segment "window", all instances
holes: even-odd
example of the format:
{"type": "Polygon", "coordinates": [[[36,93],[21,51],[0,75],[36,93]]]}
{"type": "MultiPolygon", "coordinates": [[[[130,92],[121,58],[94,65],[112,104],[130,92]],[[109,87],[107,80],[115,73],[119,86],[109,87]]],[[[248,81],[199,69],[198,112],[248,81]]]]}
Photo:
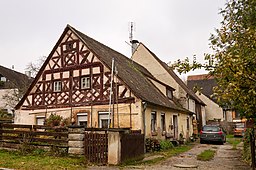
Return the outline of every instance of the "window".
{"type": "Polygon", "coordinates": [[[36,116],[36,125],[44,125],[45,120],[45,116],[36,116]]]}
{"type": "Polygon", "coordinates": [[[66,50],[72,50],[73,48],[74,43],[72,42],[68,42],[70,43],[66,44],[66,50]]]}
{"type": "MultiPolygon", "coordinates": [[[[108,128],[108,123],[109,113],[107,112],[100,112],[98,113],[99,115],[98,114],[99,121],[99,125],[98,123],[99,128],[108,128]]],[[[110,124],[111,122],[111,117],[110,119],[110,124]]]]}
{"type": "Polygon", "coordinates": [[[156,112],[151,112],[151,132],[155,132],[156,130],[156,112]]]}
{"type": "Polygon", "coordinates": [[[162,132],[166,131],[165,117],[165,113],[161,113],[161,130],[162,132]]]}
{"type": "Polygon", "coordinates": [[[61,81],[55,81],[54,84],[53,91],[56,92],[60,92],[61,90],[61,81]]]}
{"type": "Polygon", "coordinates": [[[81,80],[81,89],[87,89],[91,88],[91,80],[89,76],[85,77],[82,77],[81,80]]]}
{"type": "Polygon", "coordinates": [[[169,89],[166,89],[167,96],[169,99],[173,99],[173,91],[169,89]]]}
{"type": "Polygon", "coordinates": [[[6,77],[0,77],[0,81],[5,82],[6,82],[6,77]]]}
{"type": "Polygon", "coordinates": [[[189,120],[190,120],[188,116],[187,118],[187,130],[189,130],[189,126],[190,126],[189,120]]]}
{"type": "Polygon", "coordinates": [[[87,113],[77,113],[77,125],[82,125],[86,127],[87,127],[88,118],[87,113]]]}

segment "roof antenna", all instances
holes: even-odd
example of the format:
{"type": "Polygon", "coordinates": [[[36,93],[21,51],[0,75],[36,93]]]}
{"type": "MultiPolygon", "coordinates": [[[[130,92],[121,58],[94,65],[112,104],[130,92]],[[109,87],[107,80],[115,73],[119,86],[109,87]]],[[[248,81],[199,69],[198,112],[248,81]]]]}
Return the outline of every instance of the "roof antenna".
{"type": "Polygon", "coordinates": [[[130,22],[129,25],[130,29],[129,27],[129,33],[130,31],[129,36],[129,37],[131,45],[132,54],[136,51],[139,41],[138,40],[134,40],[133,37],[133,33],[135,30],[135,23],[134,22],[130,22]]]}

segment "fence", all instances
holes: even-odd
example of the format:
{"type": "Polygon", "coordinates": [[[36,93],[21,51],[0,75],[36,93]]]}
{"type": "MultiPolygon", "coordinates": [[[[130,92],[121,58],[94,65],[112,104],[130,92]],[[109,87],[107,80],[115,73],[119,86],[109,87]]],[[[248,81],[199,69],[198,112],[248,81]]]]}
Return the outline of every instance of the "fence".
{"type": "Polygon", "coordinates": [[[106,130],[104,134],[85,132],[85,155],[89,161],[94,163],[99,164],[106,165],[108,162],[108,135],[106,130]]]}
{"type": "Polygon", "coordinates": [[[121,137],[121,162],[123,162],[127,160],[127,159],[136,158],[142,158],[140,157],[144,155],[145,142],[144,141],[144,136],[143,134],[139,134],[134,133],[130,134],[122,134],[121,137]]]}
{"type": "Polygon", "coordinates": [[[95,163],[100,165],[113,164],[118,164],[128,159],[133,158],[131,159],[141,158],[144,154],[144,135],[137,132],[133,132],[128,129],[108,129],[84,128],[84,126],[70,126],[66,128],[53,128],[45,126],[33,125],[9,124],[0,124],[0,147],[9,148],[19,149],[23,144],[31,145],[39,147],[48,147],[67,148],[67,153],[74,155],[79,155],[83,154],[90,162],[95,163]]]}
{"type": "Polygon", "coordinates": [[[67,148],[68,146],[68,135],[67,128],[54,128],[43,126],[37,125],[33,125],[11,124],[0,124],[0,146],[3,147],[8,148],[12,148],[16,149],[21,147],[22,144],[25,144],[37,146],[48,147],[52,146],[60,148],[67,148]]]}

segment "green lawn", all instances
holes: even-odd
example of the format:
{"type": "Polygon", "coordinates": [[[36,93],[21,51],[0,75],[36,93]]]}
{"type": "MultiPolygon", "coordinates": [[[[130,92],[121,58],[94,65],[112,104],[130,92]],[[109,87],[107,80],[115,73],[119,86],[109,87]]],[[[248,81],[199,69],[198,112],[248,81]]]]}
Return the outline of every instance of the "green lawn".
{"type": "Polygon", "coordinates": [[[0,150],[0,168],[8,168],[26,170],[39,170],[37,169],[46,170],[50,169],[53,170],[59,170],[63,169],[74,170],[86,169],[85,158],[83,157],[59,157],[49,156],[45,154],[37,154],[31,155],[33,154],[25,155],[21,155],[19,152],[13,151],[0,150]]]}
{"type": "Polygon", "coordinates": [[[226,138],[228,143],[229,143],[234,147],[231,149],[237,149],[237,145],[242,142],[242,138],[236,138],[232,135],[227,135],[226,138]]]}
{"type": "Polygon", "coordinates": [[[205,150],[198,155],[197,154],[197,159],[203,161],[208,161],[212,159],[213,159],[214,156],[216,151],[215,150],[207,149],[209,150],[205,150]]]}

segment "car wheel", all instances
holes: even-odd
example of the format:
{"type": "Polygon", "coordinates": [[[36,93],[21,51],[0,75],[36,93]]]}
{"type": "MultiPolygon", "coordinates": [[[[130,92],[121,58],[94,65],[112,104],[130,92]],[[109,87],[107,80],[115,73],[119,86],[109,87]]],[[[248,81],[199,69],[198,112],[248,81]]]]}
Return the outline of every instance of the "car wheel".
{"type": "Polygon", "coordinates": [[[205,142],[202,140],[200,140],[200,144],[204,144],[205,142]]]}

